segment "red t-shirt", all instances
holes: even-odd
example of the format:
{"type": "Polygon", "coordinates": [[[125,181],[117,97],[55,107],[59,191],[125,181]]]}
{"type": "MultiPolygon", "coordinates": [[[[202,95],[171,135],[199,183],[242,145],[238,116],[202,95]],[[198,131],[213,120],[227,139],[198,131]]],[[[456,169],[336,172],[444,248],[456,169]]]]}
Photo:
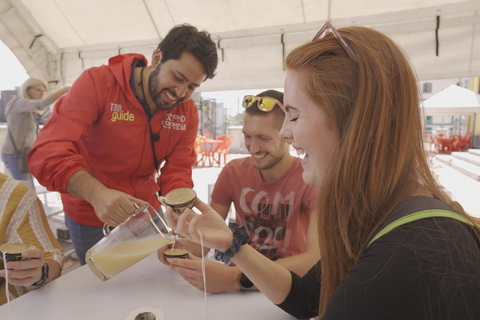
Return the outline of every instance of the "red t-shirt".
{"type": "Polygon", "coordinates": [[[224,206],[229,206],[233,202],[236,212],[236,223],[246,227],[251,237],[250,245],[267,257],[273,260],[305,252],[306,248],[307,232],[311,213],[317,206],[318,188],[306,184],[302,178],[303,170],[300,159],[296,157],[288,172],[274,183],[264,183],[258,170],[254,166],[251,157],[247,157],[230,161],[221,172],[216,182],[212,195],[212,201],[224,206]]]}

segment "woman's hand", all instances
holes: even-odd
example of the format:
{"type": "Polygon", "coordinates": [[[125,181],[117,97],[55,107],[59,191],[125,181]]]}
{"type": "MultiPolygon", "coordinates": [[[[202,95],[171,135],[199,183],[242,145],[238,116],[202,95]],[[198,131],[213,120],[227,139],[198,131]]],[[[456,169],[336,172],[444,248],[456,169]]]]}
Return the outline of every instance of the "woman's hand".
{"type": "Polygon", "coordinates": [[[167,207],[165,214],[167,222],[170,228],[174,229],[176,233],[181,235],[189,240],[197,243],[201,243],[201,236],[203,239],[203,246],[211,248],[224,252],[229,248],[233,240],[233,234],[226,224],[223,218],[208,205],[199,199],[197,199],[195,207],[200,210],[202,214],[196,214],[193,210],[187,209],[180,215],[174,213],[170,207],[167,207]]]}
{"type": "MultiPolygon", "coordinates": [[[[23,286],[28,287],[42,279],[42,268],[45,262],[44,259],[44,254],[43,250],[39,249],[29,249],[22,252],[22,261],[13,261],[7,262],[6,268],[8,268],[8,280],[9,284],[17,286],[23,286]]],[[[6,274],[5,270],[0,270],[0,276],[5,278],[6,274]]]]}

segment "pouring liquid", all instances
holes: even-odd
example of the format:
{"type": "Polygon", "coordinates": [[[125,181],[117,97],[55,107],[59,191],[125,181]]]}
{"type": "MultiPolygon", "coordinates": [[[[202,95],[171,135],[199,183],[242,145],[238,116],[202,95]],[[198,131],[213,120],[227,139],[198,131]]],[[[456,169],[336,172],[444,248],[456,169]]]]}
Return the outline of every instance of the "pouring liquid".
{"type": "Polygon", "coordinates": [[[139,240],[114,243],[111,244],[100,252],[94,252],[93,254],[87,252],[86,262],[95,275],[104,281],[119,273],[156,251],[163,246],[175,242],[171,239],[167,239],[161,235],[157,235],[149,238],[139,240]]]}

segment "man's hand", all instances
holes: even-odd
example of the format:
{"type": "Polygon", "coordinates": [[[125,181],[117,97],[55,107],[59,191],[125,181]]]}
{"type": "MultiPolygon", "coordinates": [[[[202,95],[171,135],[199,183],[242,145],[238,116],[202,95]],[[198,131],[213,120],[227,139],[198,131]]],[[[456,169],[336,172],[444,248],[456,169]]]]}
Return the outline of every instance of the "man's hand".
{"type": "MultiPolygon", "coordinates": [[[[44,254],[43,250],[39,249],[31,249],[27,250],[22,253],[22,261],[11,261],[7,263],[6,268],[8,268],[8,283],[17,286],[23,286],[27,287],[41,280],[42,276],[42,268],[45,262],[44,259],[44,254]]],[[[6,274],[6,270],[0,270],[0,276],[5,278],[6,274]]]]}
{"type": "MultiPolygon", "coordinates": [[[[206,288],[208,293],[218,293],[230,290],[239,290],[238,278],[241,271],[238,268],[226,266],[220,263],[208,260],[204,260],[205,264],[206,288]]],[[[204,290],[204,287],[202,271],[202,259],[195,256],[188,252],[188,259],[170,259],[170,268],[179,274],[194,287],[202,291],[204,290]]]]}
{"type": "Polygon", "coordinates": [[[67,191],[71,194],[90,203],[93,207],[98,218],[103,222],[110,226],[114,227],[123,222],[135,211],[134,203],[141,207],[148,202],[143,201],[118,190],[108,188],[99,181],[88,172],[84,170],[79,170],[71,176],[67,183],[67,191]]]}
{"type": "Polygon", "coordinates": [[[148,202],[144,201],[117,190],[105,188],[102,192],[90,202],[94,209],[96,214],[101,221],[112,227],[114,227],[125,221],[136,209],[134,205],[136,204],[141,207],[148,202]]]}

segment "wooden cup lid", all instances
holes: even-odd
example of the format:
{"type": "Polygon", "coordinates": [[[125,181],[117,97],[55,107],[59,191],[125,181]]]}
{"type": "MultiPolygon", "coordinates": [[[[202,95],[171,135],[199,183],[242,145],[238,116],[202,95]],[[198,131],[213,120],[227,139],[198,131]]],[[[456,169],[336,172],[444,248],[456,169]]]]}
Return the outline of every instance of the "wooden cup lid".
{"type": "Polygon", "coordinates": [[[164,255],[168,262],[170,257],[171,258],[177,258],[186,259],[187,257],[187,250],[178,248],[170,249],[172,248],[165,250],[164,255]]]}
{"type": "Polygon", "coordinates": [[[2,260],[4,252],[6,255],[6,260],[9,261],[17,261],[21,260],[22,256],[22,252],[29,249],[34,249],[35,247],[31,245],[20,243],[4,243],[0,245],[0,253],[2,260]]]}
{"type": "Polygon", "coordinates": [[[196,193],[193,189],[185,188],[181,188],[173,190],[166,195],[165,198],[166,203],[170,206],[177,206],[186,205],[195,200],[196,200],[196,193]]]}

